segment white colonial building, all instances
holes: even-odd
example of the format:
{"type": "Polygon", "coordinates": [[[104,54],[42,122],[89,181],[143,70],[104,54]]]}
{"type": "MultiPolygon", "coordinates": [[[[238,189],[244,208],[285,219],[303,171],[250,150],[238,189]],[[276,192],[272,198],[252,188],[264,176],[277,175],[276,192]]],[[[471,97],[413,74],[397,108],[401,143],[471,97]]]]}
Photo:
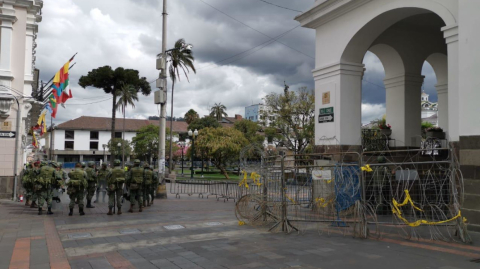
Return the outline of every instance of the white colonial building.
{"type": "MultiPolygon", "coordinates": [[[[303,27],[314,29],[316,36],[315,68],[312,73],[315,81],[316,113],[328,111],[333,117],[333,121],[317,121],[315,129],[315,142],[317,146],[337,144],[342,147],[361,146],[361,113],[362,81],[365,68],[363,60],[368,50],[379,58],[385,70],[386,104],[386,119],[394,128],[392,136],[396,141],[397,146],[414,147],[419,146],[421,130],[421,98],[423,81],[422,68],[426,60],[433,68],[437,79],[438,107],[438,125],[446,130],[449,141],[457,147],[464,178],[467,182],[480,178],[480,107],[477,103],[480,99],[480,15],[480,1],[474,0],[316,0],[311,9],[296,17],[303,27]]],[[[480,205],[478,201],[480,194],[480,188],[467,188],[465,195],[465,204],[467,208],[462,209],[462,215],[476,223],[468,226],[480,230],[480,205]]]]}
{"type": "Polygon", "coordinates": [[[34,105],[30,98],[38,78],[38,71],[35,73],[35,60],[36,36],[38,29],[38,24],[41,20],[41,10],[43,5],[43,1],[33,0],[0,0],[0,121],[0,198],[12,197],[14,182],[14,177],[20,173],[25,159],[25,155],[29,142],[26,138],[26,130],[31,125],[27,120],[28,114],[34,105]],[[17,149],[17,159],[15,160],[15,149],[17,149]],[[13,169],[17,165],[17,170],[13,169]]]}

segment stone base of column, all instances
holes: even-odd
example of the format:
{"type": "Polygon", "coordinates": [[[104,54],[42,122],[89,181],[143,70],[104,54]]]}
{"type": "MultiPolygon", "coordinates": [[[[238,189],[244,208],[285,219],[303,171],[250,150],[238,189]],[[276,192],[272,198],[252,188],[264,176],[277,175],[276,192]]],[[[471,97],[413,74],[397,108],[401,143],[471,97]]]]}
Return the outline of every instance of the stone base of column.
{"type": "Polygon", "coordinates": [[[464,199],[461,210],[463,217],[467,218],[468,229],[469,231],[480,232],[480,136],[461,136],[458,144],[460,160],[460,168],[463,175],[465,187],[464,199]]]}
{"type": "Polygon", "coordinates": [[[160,199],[167,199],[167,194],[166,185],[159,185],[156,191],[156,195],[155,198],[160,199]]]}
{"type": "Polygon", "coordinates": [[[14,177],[10,176],[4,176],[0,177],[0,199],[11,199],[13,194],[12,192],[13,190],[14,181],[14,177]]]}
{"type": "Polygon", "coordinates": [[[359,162],[359,155],[362,151],[362,147],[359,145],[318,145],[314,147],[314,154],[333,154],[332,159],[338,162],[359,162]]]}

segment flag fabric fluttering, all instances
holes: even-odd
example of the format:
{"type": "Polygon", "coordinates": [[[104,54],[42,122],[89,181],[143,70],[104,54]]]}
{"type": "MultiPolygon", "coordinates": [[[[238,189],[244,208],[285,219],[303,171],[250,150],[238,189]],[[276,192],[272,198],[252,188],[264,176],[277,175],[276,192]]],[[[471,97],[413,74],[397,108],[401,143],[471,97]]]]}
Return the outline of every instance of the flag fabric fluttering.
{"type": "MultiPolygon", "coordinates": [[[[57,108],[57,101],[53,93],[49,96],[49,100],[47,104],[50,108],[52,110],[51,115],[54,118],[56,118],[57,108]]],[[[48,108],[46,109],[50,111],[48,108]]]]}
{"type": "Polygon", "coordinates": [[[69,87],[69,74],[70,62],[74,59],[75,55],[66,63],[64,65],[56,74],[53,80],[52,87],[53,88],[52,93],[54,95],[56,102],[57,106],[64,103],[69,99],[73,97],[71,91],[69,87]]]}
{"type": "Polygon", "coordinates": [[[42,135],[47,132],[47,128],[45,116],[46,116],[46,111],[44,111],[40,116],[37,122],[37,126],[41,126],[40,127],[41,130],[40,135],[42,135]]]}
{"type": "Polygon", "coordinates": [[[38,142],[34,131],[32,131],[32,137],[33,135],[32,141],[32,145],[36,148],[38,148],[38,142]]]}

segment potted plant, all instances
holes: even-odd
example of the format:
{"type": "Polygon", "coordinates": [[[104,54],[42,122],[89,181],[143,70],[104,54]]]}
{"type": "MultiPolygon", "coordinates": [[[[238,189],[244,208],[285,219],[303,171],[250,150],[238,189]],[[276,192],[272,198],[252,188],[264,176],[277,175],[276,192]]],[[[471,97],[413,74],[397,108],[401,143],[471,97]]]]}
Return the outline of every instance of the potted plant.
{"type": "Polygon", "coordinates": [[[388,138],[390,138],[391,134],[392,134],[391,125],[386,123],[386,119],[385,118],[381,118],[383,119],[379,120],[377,125],[380,130],[382,134],[388,138]]]}
{"type": "Polygon", "coordinates": [[[429,138],[445,139],[446,136],[445,133],[442,128],[438,127],[431,127],[426,130],[426,137],[429,138]]]}

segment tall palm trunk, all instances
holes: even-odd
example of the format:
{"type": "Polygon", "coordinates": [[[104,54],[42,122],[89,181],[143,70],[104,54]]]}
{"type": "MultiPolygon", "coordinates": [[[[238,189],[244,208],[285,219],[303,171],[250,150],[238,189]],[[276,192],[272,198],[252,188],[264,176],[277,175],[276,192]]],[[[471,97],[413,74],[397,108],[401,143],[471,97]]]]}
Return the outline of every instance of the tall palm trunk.
{"type": "Polygon", "coordinates": [[[170,141],[169,164],[169,173],[171,174],[173,170],[173,161],[172,159],[173,155],[172,151],[173,139],[172,134],[173,136],[173,104],[174,90],[175,80],[172,80],[172,85],[171,104],[171,108],[170,131],[170,141]]]}
{"type": "MultiPolygon", "coordinates": [[[[116,114],[116,104],[117,100],[116,91],[114,90],[112,91],[113,97],[112,111],[112,115],[111,128],[112,126],[111,133],[111,141],[112,139],[112,142],[115,137],[115,132],[116,114]]],[[[114,159],[112,156],[112,154],[110,154],[110,161],[111,167],[114,167],[114,159]]],[[[110,151],[112,150],[110,149],[109,149],[110,151]]]]}
{"type": "Polygon", "coordinates": [[[122,168],[125,167],[125,163],[124,146],[123,144],[125,140],[124,134],[125,136],[125,107],[123,107],[123,123],[122,140],[122,168]]]}

